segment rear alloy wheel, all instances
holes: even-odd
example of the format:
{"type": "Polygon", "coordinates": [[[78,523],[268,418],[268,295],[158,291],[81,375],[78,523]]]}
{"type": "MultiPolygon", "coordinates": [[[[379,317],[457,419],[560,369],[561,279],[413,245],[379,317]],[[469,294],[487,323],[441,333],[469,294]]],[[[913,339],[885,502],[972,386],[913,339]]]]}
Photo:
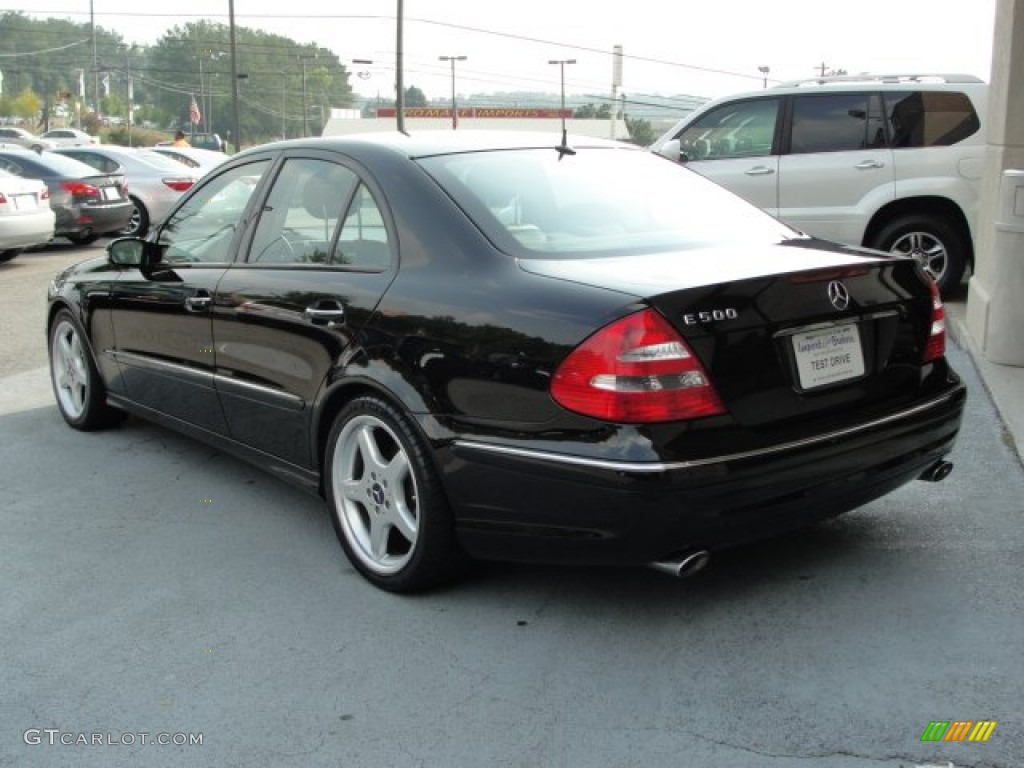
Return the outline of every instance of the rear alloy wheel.
{"type": "Polygon", "coordinates": [[[130,198],[133,205],[132,215],[129,225],[118,233],[120,236],[135,237],[144,237],[149,229],[150,220],[148,212],[146,208],[139,199],[135,197],[130,198]]]}
{"type": "Polygon", "coordinates": [[[872,246],[877,249],[914,258],[935,281],[944,296],[959,286],[967,264],[967,248],[961,235],[956,229],[940,219],[926,215],[913,215],[895,219],[885,226],[874,239],[872,246]]]}
{"type": "Polygon", "coordinates": [[[330,433],[324,465],[326,493],[335,531],[350,561],[372,584],[392,592],[410,592],[432,587],[453,576],[465,561],[455,539],[452,516],[425,443],[406,416],[388,403],[374,396],[363,396],[349,403],[338,415],[330,433]]]}
{"type": "Polygon", "coordinates": [[[62,416],[71,427],[85,432],[113,425],[122,418],[122,413],[109,407],[106,402],[106,392],[94,363],[84,335],[67,310],[61,310],[55,318],[50,330],[50,376],[58,407],[62,416]]]}

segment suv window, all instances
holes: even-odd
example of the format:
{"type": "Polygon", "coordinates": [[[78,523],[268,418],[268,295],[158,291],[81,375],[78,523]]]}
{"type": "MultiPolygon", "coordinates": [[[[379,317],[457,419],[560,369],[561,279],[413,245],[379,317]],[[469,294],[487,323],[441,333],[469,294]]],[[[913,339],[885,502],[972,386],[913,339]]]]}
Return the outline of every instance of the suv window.
{"type": "Polygon", "coordinates": [[[903,93],[884,93],[886,112],[892,138],[892,146],[898,148],[910,148],[952,145],[976,133],[980,128],[980,121],[969,98],[962,92],[914,91],[903,93]]]}
{"type": "Polygon", "coordinates": [[[880,148],[885,146],[885,136],[880,106],[876,95],[868,93],[837,93],[833,94],[799,95],[794,98],[790,152],[795,154],[859,150],[870,148],[880,148]]]}
{"type": "Polygon", "coordinates": [[[771,154],[780,102],[779,98],[763,98],[728,104],[709,112],[691,125],[679,136],[681,151],[690,160],[763,156],[771,154]]]}

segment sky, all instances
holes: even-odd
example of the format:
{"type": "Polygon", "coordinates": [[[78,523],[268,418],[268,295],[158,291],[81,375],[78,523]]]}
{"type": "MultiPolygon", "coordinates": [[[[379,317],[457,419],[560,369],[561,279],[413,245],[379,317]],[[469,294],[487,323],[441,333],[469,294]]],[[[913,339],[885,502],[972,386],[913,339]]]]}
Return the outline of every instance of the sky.
{"type": "MultiPolygon", "coordinates": [[[[404,0],[403,42],[406,86],[416,85],[431,98],[448,98],[452,87],[451,63],[439,61],[439,56],[467,56],[454,67],[458,95],[514,91],[559,92],[562,68],[568,96],[609,95],[612,89],[614,45],[623,47],[621,92],[634,99],[646,94],[715,97],[763,87],[763,67],[768,67],[768,84],[816,76],[823,69],[846,69],[849,73],[918,72],[971,74],[989,80],[996,0],[860,0],[856,3],[837,3],[824,0],[729,0],[725,2],[682,0],[634,0],[614,4],[568,0],[404,0]],[[575,59],[575,64],[553,65],[549,61],[575,59]]],[[[391,97],[394,88],[397,0],[233,0],[236,25],[272,32],[330,49],[352,71],[351,85],[359,95],[391,97]],[[352,59],[371,60],[372,65],[350,63],[352,59]]],[[[227,24],[229,0],[183,0],[147,5],[134,0],[0,0],[0,11],[21,11],[38,18],[54,17],[87,23],[92,5],[97,25],[119,32],[129,43],[151,44],[172,27],[201,19],[227,24]]]]}

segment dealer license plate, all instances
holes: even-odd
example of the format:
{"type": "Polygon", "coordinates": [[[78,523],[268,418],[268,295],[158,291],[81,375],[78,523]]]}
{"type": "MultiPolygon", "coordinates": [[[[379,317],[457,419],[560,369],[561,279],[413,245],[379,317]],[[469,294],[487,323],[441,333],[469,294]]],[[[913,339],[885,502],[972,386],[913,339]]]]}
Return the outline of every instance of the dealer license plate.
{"type": "Polygon", "coordinates": [[[24,195],[13,195],[11,198],[14,210],[30,210],[37,207],[35,195],[29,194],[24,195]]]}
{"type": "Polygon", "coordinates": [[[104,187],[102,190],[104,200],[116,200],[120,199],[120,195],[118,189],[115,187],[104,187]]]}
{"type": "Polygon", "coordinates": [[[791,337],[801,388],[807,390],[861,377],[865,371],[859,328],[856,324],[845,324],[817,330],[797,333],[791,337]]]}

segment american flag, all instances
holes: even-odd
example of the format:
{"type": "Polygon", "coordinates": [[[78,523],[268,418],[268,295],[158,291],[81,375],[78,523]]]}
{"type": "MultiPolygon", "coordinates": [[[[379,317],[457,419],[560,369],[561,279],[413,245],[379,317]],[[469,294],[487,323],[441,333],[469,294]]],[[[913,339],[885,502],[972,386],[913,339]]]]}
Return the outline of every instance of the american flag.
{"type": "Polygon", "coordinates": [[[191,101],[189,115],[189,119],[192,124],[198,124],[201,119],[201,114],[197,103],[193,95],[191,101]]]}

